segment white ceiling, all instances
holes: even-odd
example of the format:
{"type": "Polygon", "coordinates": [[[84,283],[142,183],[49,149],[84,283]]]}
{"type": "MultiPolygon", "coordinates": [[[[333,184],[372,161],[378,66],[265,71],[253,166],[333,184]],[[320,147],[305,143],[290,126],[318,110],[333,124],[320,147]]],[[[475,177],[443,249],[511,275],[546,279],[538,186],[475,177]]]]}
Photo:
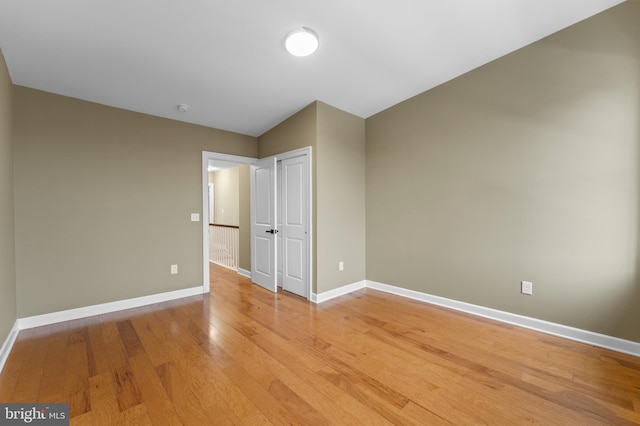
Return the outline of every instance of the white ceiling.
{"type": "Polygon", "coordinates": [[[1,0],[0,5],[0,46],[15,84],[144,113],[257,136],[316,99],[364,118],[617,4],[623,0],[327,0],[319,1],[277,0],[1,0]],[[320,48],[313,56],[301,58],[291,56],[283,49],[283,37],[297,26],[311,27],[320,35],[320,48]],[[177,112],[176,105],[184,102],[192,107],[187,113],[177,112]]]}

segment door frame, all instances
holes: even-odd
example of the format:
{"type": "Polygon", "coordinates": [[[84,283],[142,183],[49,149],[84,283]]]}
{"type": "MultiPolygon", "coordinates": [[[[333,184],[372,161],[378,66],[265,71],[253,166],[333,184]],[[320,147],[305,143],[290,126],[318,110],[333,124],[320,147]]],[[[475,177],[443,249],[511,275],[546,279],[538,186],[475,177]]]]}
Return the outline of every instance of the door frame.
{"type": "MultiPolygon", "coordinates": [[[[245,164],[249,165],[258,160],[258,158],[232,155],[208,151],[202,151],[202,217],[208,219],[203,221],[203,293],[210,293],[209,252],[208,195],[208,161],[213,160],[233,162],[240,164],[245,164]]],[[[313,260],[314,256],[313,245],[314,240],[313,205],[313,167],[312,146],[306,147],[270,156],[280,160],[306,155],[308,158],[308,208],[307,212],[308,234],[307,244],[308,262],[307,274],[308,284],[308,293],[307,300],[311,300],[313,286],[314,268],[313,260]]]]}
{"type": "Polygon", "coordinates": [[[230,162],[240,164],[251,164],[259,159],[258,158],[225,154],[207,151],[203,151],[202,154],[202,214],[203,250],[203,293],[210,293],[209,250],[209,214],[208,187],[209,183],[208,176],[208,164],[209,160],[222,161],[230,162]]]}

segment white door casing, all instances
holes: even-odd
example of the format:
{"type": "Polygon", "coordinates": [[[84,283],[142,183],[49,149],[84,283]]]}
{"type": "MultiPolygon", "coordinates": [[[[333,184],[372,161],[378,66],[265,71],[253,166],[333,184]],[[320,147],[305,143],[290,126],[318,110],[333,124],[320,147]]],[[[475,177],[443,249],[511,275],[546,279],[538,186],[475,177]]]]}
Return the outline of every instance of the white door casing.
{"type": "Polygon", "coordinates": [[[272,157],[256,161],[251,165],[250,180],[251,202],[251,278],[253,282],[273,292],[277,290],[277,218],[276,157],[272,157]]]}

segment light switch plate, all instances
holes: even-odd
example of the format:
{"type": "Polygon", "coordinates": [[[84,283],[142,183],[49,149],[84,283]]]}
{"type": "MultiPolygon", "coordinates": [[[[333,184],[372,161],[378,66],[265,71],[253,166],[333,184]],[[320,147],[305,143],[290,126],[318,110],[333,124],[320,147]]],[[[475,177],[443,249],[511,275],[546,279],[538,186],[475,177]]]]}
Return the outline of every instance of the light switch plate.
{"type": "Polygon", "coordinates": [[[191,213],[191,221],[194,222],[199,222],[200,220],[200,214],[198,213],[191,213]]]}

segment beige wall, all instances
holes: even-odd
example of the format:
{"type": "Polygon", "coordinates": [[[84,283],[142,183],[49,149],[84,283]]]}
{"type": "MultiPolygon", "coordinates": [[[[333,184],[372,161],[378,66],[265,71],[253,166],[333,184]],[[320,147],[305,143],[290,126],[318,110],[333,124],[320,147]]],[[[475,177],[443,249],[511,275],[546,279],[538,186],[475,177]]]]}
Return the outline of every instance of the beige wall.
{"type": "Polygon", "coordinates": [[[23,317],[202,285],[202,224],[189,221],[191,212],[202,212],[201,159],[202,150],[257,157],[257,142],[255,138],[117,109],[25,88],[15,87],[14,156],[15,221],[18,316],[23,317]],[[169,275],[170,264],[179,264],[179,275],[169,275]]]}
{"type": "MultiPolygon", "coordinates": [[[[0,241],[0,339],[17,318],[201,285],[202,226],[189,221],[190,212],[201,212],[201,150],[263,158],[307,146],[313,147],[314,292],[319,293],[365,278],[633,340],[640,341],[640,255],[640,125],[640,2],[628,2],[367,119],[363,120],[316,101],[257,139],[250,137],[130,112],[19,87],[11,88],[4,62],[0,61],[0,241]],[[534,296],[523,296],[518,292],[521,279],[534,281],[534,296]],[[179,275],[169,275],[170,263],[180,264],[179,275]],[[337,262],[345,261],[345,272],[338,272],[337,262]],[[15,250],[10,238],[15,228],[15,250]]],[[[250,269],[249,235],[246,256],[241,253],[240,268],[250,269]]],[[[249,177],[241,172],[238,185],[249,177]]]]}
{"type": "Polygon", "coordinates": [[[259,142],[259,157],[262,158],[308,146],[312,147],[312,180],[313,254],[313,292],[320,293],[365,279],[364,159],[365,145],[364,120],[320,102],[316,101],[258,138],[259,142]],[[345,271],[338,272],[338,261],[344,261],[345,271]]]}
{"type": "Polygon", "coordinates": [[[312,103],[262,135],[258,139],[258,158],[263,158],[309,146],[315,147],[317,135],[317,102],[312,103]]]}
{"type": "Polygon", "coordinates": [[[639,221],[640,117],[640,2],[628,2],[367,119],[366,183],[367,233],[367,279],[633,340],[640,341],[639,221]],[[534,296],[520,295],[520,280],[534,281],[534,296]]]}
{"type": "Polygon", "coordinates": [[[227,169],[221,170],[214,173],[209,173],[209,182],[214,184],[214,220],[216,224],[222,225],[239,226],[239,181],[238,168],[235,167],[227,169]]]}
{"type": "Polygon", "coordinates": [[[316,235],[318,255],[317,294],[365,279],[365,120],[318,101],[317,141],[315,153],[317,168],[317,231],[316,235]],[[337,265],[340,261],[344,262],[344,271],[340,272],[337,265]]]}
{"type": "Polygon", "coordinates": [[[14,325],[17,315],[15,276],[14,214],[13,180],[11,119],[12,115],[11,100],[12,86],[4,58],[0,51],[0,237],[0,347],[14,325]]]}
{"type": "Polygon", "coordinates": [[[314,237],[312,243],[312,276],[313,286],[312,291],[316,293],[317,277],[317,240],[315,237],[317,234],[316,224],[317,212],[317,178],[316,170],[317,166],[315,153],[317,137],[317,102],[314,102],[276,126],[258,138],[258,158],[264,158],[278,154],[310,146],[312,147],[312,160],[311,164],[312,170],[312,232],[314,237]]]}

